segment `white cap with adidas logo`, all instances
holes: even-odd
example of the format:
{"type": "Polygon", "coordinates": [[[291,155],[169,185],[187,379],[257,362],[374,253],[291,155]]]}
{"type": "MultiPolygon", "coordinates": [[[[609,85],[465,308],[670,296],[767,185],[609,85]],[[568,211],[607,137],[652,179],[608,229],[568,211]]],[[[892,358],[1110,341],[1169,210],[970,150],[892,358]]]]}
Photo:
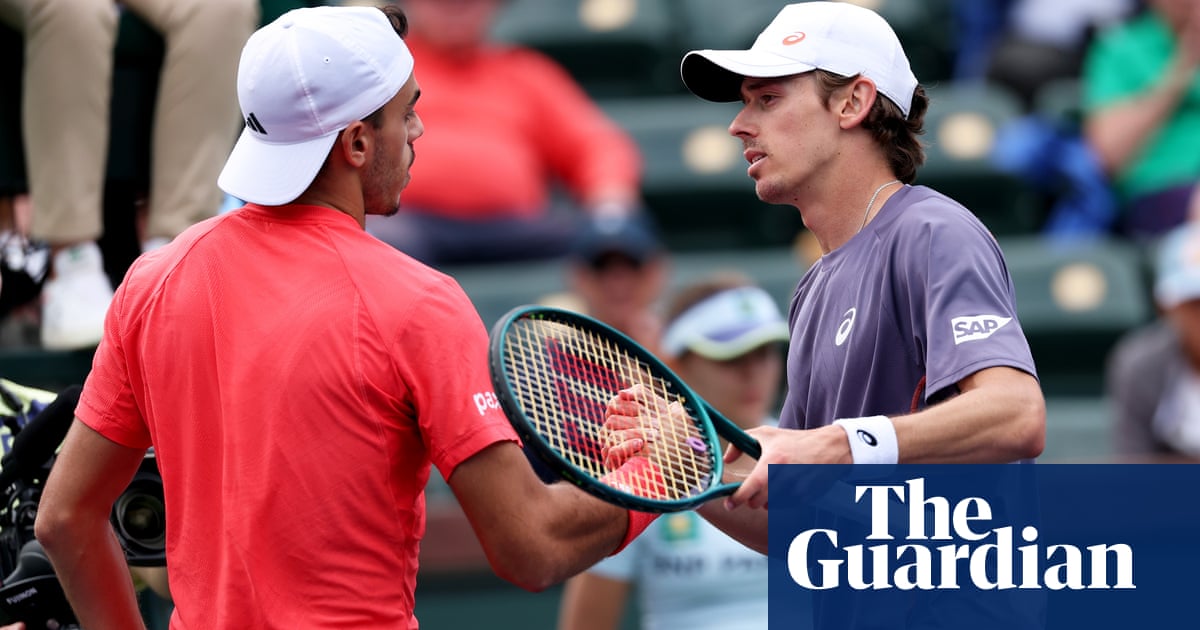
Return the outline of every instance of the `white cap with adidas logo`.
{"type": "Polygon", "coordinates": [[[412,74],[414,61],[407,47],[382,11],[374,7],[323,6],[290,11],[251,35],[243,50],[238,72],[238,98],[246,124],[218,179],[218,185],[227,193],[242,200],[263,205],[283,205],[296,199],[312,182],[324,162],[340,130],[385,106],[400,90],[412,74]]]}

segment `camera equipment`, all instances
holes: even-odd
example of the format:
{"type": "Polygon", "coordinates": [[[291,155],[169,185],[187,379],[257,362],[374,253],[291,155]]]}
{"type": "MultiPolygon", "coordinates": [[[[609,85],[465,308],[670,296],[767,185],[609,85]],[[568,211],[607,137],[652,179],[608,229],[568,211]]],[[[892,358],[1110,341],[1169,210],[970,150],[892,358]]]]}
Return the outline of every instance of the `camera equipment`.
{"type": "MultiPolygon", "coordinates": [[[[4,427],[15,435],[8,453],[0,461],[0,540],[0,624],[22,621],[30,628],[56,627],[66,630],[79,627],[51,565],[34,534],[34,524],[43,486],[54,462],[55,452],[72,423],[81,388],[74,386],[63,391],[28,421],[22,411],[2,418],[4,427]]],[[[161,479],[154,454],[150,448],[130,484],[114,503],[111,520],[131,566],[165,566],[165,514],[161,479]]]]}
{"type": "Polygon", "coordinates": [[[0,507],[0,568],[3,581],[0,591],[0,617],[2,622],[22,621],[30,628],[60,627],[71,628],[76,620],[66,600],[53,569],[34,535],[34,524],[43,484],[49,472],[54,452],[70,427],[81,389],[77,386],[65,390],[40,412],[28,420],[18,409],[16,417],[5,418],[5,427],[15,435],[9,452],[0,459],[0,490],[6,502],[0,507]]]}
{"type": "Polygon", "coordinates": [[[75,616],[68,603],[52,567],[41,546],[36,540],[31,540],[22,546],[16,558],[16,569],[4,579],[4,586],[0,588],[0,612],[5,618],[3,622],[23,621],[27,628],[59,628],[65,630],[78,627],[75,616]]]}
{"type": "Polygon", "coordinates": [[[147,452],[138,470],[127,488],[114,503],[111,520],[118,537],[123,546],[128,564],[135,566],[165,566],[166,520],[162,481],[158,471],[154,451],[152,447],[147,452]]]}

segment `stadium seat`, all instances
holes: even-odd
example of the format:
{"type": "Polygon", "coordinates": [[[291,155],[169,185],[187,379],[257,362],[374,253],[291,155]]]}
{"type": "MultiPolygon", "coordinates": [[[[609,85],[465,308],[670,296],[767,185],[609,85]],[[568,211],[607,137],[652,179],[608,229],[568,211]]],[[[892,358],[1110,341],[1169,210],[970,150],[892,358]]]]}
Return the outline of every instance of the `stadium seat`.
{"type": "Polygon", "coordinates": [[[1040,87],[1034,97],[1034,111],[1050,120],[1056,121],[1076,128],[1081,124],[1082,114],[1082,81],[1078,78],[1065,78],[1049,81],[1040,87]]]}
{"type": "Polygon", "coordinates": [[[1044,451],[1038,459],[1043,463],[1058,463],[1103,462],[1115,456],[1113,433],[1114,414],[1111,400],[1102,396],[1049,396],[1046,400],[1046,439],[1044,451]]]}
{"type": "Polygon", "coordinates": [[[929,86],[952,79],[955,49],[954,0],[847,0],[873,9],[886,19],[902,42],[914,73],[922,85],[929,86]]]}
{"type": "Polygon", "coordinates": [[[523,44],[539,50],[560,62],[593,97],[655,94],[680,90],[677,70],[680,54],[675,43],[674,21],[666,0],[511,0],[497,20],[492,34],[499,40],[523,44]]]}
{"type": "Polygon", "coordinates": [[[1040,374],[1043,388],[1048,394],[1093,396],[1102,393],[1104,364],[1108,353],[1119,337],[1129,330],[1151,320],[1153,311],[1146,280],[1143,253],[1137,246],[1123,241],[1096,240],[1062,243],[1031,236],[1000,239],[1016,291],[1018,312],[1040,374]]]}
{"type": "Polygon", "coordinates": [[[644,157],[643,194],[647,204],[659,222],[669,246],[681,250],[789,245],[802,227],[796,208],[771,206],[756,199],[753,183],[747,176],[740,142],[728,134],[728,127],[737,111],[737,105],[708,103],[687,94],[646,99],[601,100],[600,106],[635,139],[644,157]]]}
{"type": "Polygon", "coordinates": [[[1017,119],[1022,113],[1016,97],[999,86],[984,84],[957,84],[952,83],[927,89],[930,105],[925,121],[926,164],[918,170],[916,183],[930,186],[960,202],[979,217],[995,235],[1031,234],[1038,230],[1042,204],[1036,194],[1018,177],[1000,169],[992,160],[992,151],[997,138],[1007,124],[1017,119]]]}
{"type": "Polygon", "coordinates": [[[695,49],[744,49],[752,45],[756,37],[784,6],[790,3],[786,0],[758,0],[754,2],[733,2],[729,0],[676,0],[675,4],[682,26],[679,43],[683,52],[695,49]]]}

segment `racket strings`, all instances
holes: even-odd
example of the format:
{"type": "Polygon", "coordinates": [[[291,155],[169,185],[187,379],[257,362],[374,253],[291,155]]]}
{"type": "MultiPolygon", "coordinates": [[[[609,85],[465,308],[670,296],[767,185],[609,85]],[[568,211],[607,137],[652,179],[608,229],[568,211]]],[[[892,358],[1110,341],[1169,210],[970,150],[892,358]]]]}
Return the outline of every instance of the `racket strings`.
{"type": "Polygon", "coordinates": [[[643,406],[638,422],[642,429],[656,428],[659,437],[640,454],[654,463],[661,476],[636,475],[623,479],[620,489],[639,496],[658,499],[681,499],[696,495],[711,485],[715,453],[707,444],[706,434],[687,411],[685,403],[667,380],[654,376],[649,366],[605,336],[561,322],[542,319],[522,321],[511,327],[505,342],[508,350],[507,375],[520,405],[541,436],[559,455],[582,473],[599,480],[610,472],[605,466],[602,448],[610,434],[604,426],[607,407],[620,390],[641,384],[656,404],[643,406]]]}

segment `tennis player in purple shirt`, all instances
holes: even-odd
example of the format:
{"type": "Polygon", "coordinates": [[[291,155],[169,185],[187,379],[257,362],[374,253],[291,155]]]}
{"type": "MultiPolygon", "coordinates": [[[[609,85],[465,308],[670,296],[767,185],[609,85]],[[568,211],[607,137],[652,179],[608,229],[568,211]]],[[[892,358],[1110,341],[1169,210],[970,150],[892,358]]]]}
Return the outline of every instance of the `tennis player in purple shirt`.
{"type": "MultiPolygon", "coordinates": [[[[749,50],[698,50],[685,55],[680,72],[687,87],[701,99],[744,103],[728,130],[741,141],[758,196],[766,202],[796,206],[824,254],[801,279],[790,308],[791,339],[787,363],[788,392],[779,427],[752,430],[764,452],[737,493],[726,499],[726,507],[767,505],[767,465],[775,463],[895,463],[1008,462],[1036,457],[1044,447],[1045,407],[1030,351],[1016,314],[1013,287],[997,242],[968,209],[932,189],[911,185],[924,158],[918,138],[928,103],[895,33],[880,15],[849,2],[807,2],[785,6],[749,50]]],[[[709,504],[701,512],[743,542],[765,552],[767,543],[766,509],[724,510],[709,504]]]]}

